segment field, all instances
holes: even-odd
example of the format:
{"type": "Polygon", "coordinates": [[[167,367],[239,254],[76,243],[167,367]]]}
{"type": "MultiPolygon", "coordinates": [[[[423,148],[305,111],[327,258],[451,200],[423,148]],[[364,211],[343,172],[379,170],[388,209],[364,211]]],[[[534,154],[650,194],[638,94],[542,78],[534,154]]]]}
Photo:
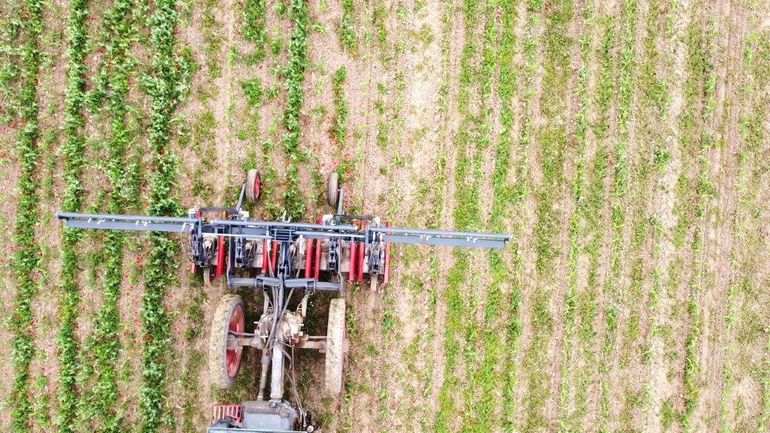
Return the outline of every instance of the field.
{"type": "MultiPolygon", "coordinates": [[[[395,247],[393,283],[378,293],[359,287],[347,292],[350,349],[343,396],[336,402],[313,393],[322,385],[322,357],[301,356],[299,393],[327,432],[766,432],[770,427],[770,5],[764,0],[131,0],[4,0],[0,6],[0,169],[0,273],[0,432],[204,432],[213,402],[237,402],[256,393],[259,357],[246,357],[253,366],[227,393],[210,390],[205,368],[209,319],[224,288],[204,288],[201,277],[190,274],[185,251],[176,237],[66,231],[54,217],[56,210],[173,215],[195,206],[234,204],[245,170],[259,167],[267,188],[251,215],[311,220],[324,212],[325,174],[336,169],[343,178],[348,211],[385,216],[397,226],[508,232],[514,240],[501,252],[395,247]]],[[[324,309],[322,296],[311,308],[324,309]]]]}

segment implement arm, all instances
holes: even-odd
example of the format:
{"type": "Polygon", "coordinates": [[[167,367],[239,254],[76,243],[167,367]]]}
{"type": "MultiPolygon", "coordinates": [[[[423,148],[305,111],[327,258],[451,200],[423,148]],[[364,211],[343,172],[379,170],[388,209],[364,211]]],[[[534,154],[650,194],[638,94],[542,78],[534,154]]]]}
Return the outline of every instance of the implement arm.
{"type": "Polygon", "coordinates": [[[378,276],[382,275],[382,285],[389,282],[390,260],[390,244],[395,243],[474,248],[503,248],[512,237],[504,234],[396,228],[384,223],[377,217],[355,217],[336,215],[326,215],[317,223],[266,221],[250,219],[246,212],[225,208],[191,209],[187,218],[125,215],[70,213],[57,213],[57,217],[70,228],[85,229],[186,233],[189,237],[193,263],[204,272],[204,277],[208,279],[212,271],[215,277],[226,275],[229,287],[281,287],[311,290],[340,291],[346,275],[349,282],[362,282],[366,274],[374,287],[379,282],[378,276]],[[213,213],[219,217],[211,219],[204,217],[213,213]]]}

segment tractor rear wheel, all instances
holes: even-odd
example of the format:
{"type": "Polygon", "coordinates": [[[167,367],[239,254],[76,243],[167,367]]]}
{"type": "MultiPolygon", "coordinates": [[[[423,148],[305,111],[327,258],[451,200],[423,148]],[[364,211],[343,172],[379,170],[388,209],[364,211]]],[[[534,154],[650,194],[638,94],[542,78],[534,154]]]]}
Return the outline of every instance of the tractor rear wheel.
{"type": "Polygon", "coordinates": [[[245,187],[245,195],[246,201],[250,203],[254,203],[260,198],[261,194],[261,178],[259,173],[256,169],[252,169],[247,172],[245,187]]]}
{"type": "Polygon", "coordinates": [[[332,207],[336,209],[338,204],[339,196],[339,174],[336,172],[332,172],[328,175],[327,184],[327,203],[332,207]]]}
{"type": "Polygon", "coordinates": [[[231,333],[243,333],[245,329],[245,312],[243,303],[239,295],[228,294],[221,298],[213,317],[209,343],[209,378],[211,385],[217,388],[224,389],[233,384],[240,368],[243,347],[228,347],[228,338],[231,333]]]}
{"type": "Polygon", "coordinates": [[[331,299],[329,310],[325,354],[325,387],[328,393],[334,396],[339,395],[342,390],[343,378],[343,369],[345,350],[345,300],[342,298],[331,299]]]}

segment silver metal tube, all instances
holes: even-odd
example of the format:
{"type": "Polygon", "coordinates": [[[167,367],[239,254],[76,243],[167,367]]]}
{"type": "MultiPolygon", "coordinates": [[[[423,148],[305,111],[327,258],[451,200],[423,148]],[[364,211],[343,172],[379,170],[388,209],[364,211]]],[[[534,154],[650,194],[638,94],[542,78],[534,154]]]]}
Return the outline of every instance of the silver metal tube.
{"type": "Polygon", "coordinates": [[[345,238],[363,238],[366,236],[363,234],[343,233],[339,233],[320,231],[296,231],[295,234],[303,236],[307,238],[320,239],[326,239],[334,237],[345,238]]]}
{"type": "Polygon", "coordinates": [[[354,225],[335,225],[333,226],[320,224],[284,222],[266,221],[250,220],[246,221],[232,220],[228,220],[214,219],[211,224],[218,225],[245,226],[246,227],[272,227],[295,228],[338,231],[350,231],[354,232],[358,230],[354,225]]]}
{"type": "Polygon", "coordinates": [[[71,212],[57,212],[56,215],[57,219],[67,220],[70,219],[100,219],[107,220],[130,221],[149,221],[160,222],[193,223],[200,221],[201,220],[195,218],[177,217],[148,216],[146,215],[127,215],[105,214],[73,213],[71,212]]]}
{"type": "Polygon", "coordinates": [[[493,240],[503,240],[507,241],[511,239],[511,235],[485,232],[468,232],[454,231],[432,230],[393,228],[383,227],[372,227],[367,230],[375,233],[392,234],[398,234],[418,236],[425,236],[449,238],[466,238],[464,237],[493,240]]]}
{"type": "Polygon", "coordinates": [[[270,365],[270,358],[267,354],[266,348],[263,348],[261,360],[261,371],[259,387],[259,391],[257,395],[257,400],[262,401],[264,398],[264,393],[266,385],[268,369],[270,365]]]}
{"type": "Polygon", "coordinates": [[[276,339],[276,343],[272,350],[271,388],[270,397],[271,400],[280,400],[283,398],[284,390],[284,377],[283,362],[284,356],[282,339],[276,339]]]}

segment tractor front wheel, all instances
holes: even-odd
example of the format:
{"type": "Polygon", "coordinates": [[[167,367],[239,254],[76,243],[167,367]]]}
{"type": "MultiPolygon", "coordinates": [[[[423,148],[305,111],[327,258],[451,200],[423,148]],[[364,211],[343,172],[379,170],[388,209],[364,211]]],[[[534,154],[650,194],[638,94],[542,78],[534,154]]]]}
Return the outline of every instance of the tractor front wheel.
{"type": "Polygon", "coordinates": [[[212,324],[209,342],[209,379],[212,386],[222,389],[228,388],[235,380],[240,368],[243,347],[239,346],[228,347],[228,336],[235,334],[243,333],[245,328],[245,312],[242,300],[239,295],[228,294],[221,299],[214,314],[212,324]]]}
{"type": "Polygon", "coordinates": [[[345,350],[345,300],[342,298],[336,298],[331,300],[329,309],[325,355],[325,387],[328,393],[334,396],[339,395],[342,390],[343,378],[343,369],[345,350]]]}

